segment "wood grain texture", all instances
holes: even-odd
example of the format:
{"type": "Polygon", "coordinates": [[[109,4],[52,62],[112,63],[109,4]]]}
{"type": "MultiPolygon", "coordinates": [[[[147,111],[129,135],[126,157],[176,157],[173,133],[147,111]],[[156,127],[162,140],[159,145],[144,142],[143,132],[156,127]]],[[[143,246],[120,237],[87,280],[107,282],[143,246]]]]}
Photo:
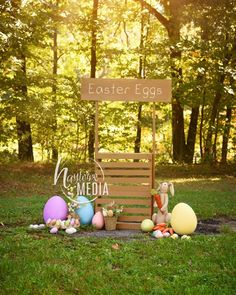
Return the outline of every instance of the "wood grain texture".
{"type": "Polygon", "coordinates": [[[98,153],[97,152],[96,157],[97,160],[102,159],[111,159],[109,160],[118,159],[134,159],[147,160],[151,160],[152,158],[152,154],[150,153],[98,153]]]}
{"type": "Polygon", "coordinates": [[[134,229],[135,230],[140,230],[140,223],[119,222],[117,224],[117,229],[122,230],[134,229]]]}
{"type": "Polygon", "coordinates": [[[95,206],[96,210],[101,210],[101,207],[113,201],[119,205],[124,205],[124,210],[122,214],[119,218],[117,229],[139,229],[141,221],[147,218],[151,218],[152,210],[152,204],[151,189],[153,186],[153,166],[154,156],[149,153],[96,153],[96,159],[102,168],[103,172],[97,167],[96,171],[99,181],[105,181],[108,185],[109,196],[104,196],[96,200],[95,206]],[[140,160],[137,162],[133,162],[133,160],[140,160]]]}
{"type": "Polygon", "coordinates": [[[149,206],[150,208],[151,203],[151,199],[147,198],[143,199],[139,198],[138,199],[128,198],[108,198],[102,197],[97,199],[96,202],[97,205],[102,204],[104,205],[113,202],[114,200],[116,204],[125,205],[132,205],[134,208],[137,205],[142,205],[149,206]]]}
{"type": "Polygon", "coordinates": [[[81,78],[81,100],[108,101],[132,101],[155,102],[171,102],[172,93],[171,88],[171,80],[167,79],[123,79],[87,78],[81,78]]]}
{"type": "MultiPolygon", "coordinates": [[[[150,170],[138,169],[132,169],[134,170],[126,169],[104,169],[103,171],[105,176],[130,176],[134,177],[135,176],[139,176],[150,177],[150,170]]],[[[96,172],[98,176],[102,176],[102,172],[100,170],[96,170],[98,171],[96,172]]]]}

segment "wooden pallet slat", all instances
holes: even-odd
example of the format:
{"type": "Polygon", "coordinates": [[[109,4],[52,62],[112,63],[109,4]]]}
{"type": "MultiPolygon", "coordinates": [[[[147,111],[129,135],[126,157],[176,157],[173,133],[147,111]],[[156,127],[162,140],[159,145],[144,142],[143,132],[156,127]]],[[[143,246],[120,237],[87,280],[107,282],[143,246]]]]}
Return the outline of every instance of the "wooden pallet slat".
{"type": "Polygon", "coordinates": [[[108,186],[109,196],[120,196],[139,197],[149,197],[150,195],[150,189],[149,187],[141,186],[121,186],[117,186],[111,185],[113,186],[108,186]]]}
{"type": "MultiPolygon", "coordinates": [[[[115,169],[109,170],[105,169],[103,171],[106,177],[107,176],[133,176],[131,177],[138,176],[149,177],[150,175],[150,171],[148,170],[135,170],[115,169]]],[[[98,176],[101,176],[102,174],[103,173],[99,170],[96,172],[98,176]]]]}
{"type": "Polygon", "coordinates": [[[133,205],[133,207],[137,206],[138,205],[144,205],[149,206],[151,205],[151,201],[150,198],[141,199],[141,198],[134,199],[132,198],[109,198],[101,197],[103,198],[98,198],[96,201],[96,205],[102,204],[104,205],[113,202],[114,200],[116,204],[125,205],[133,205]]]}
{"type": "Polygon", "coordinates": [[[120,159],[118,160],[125,159],[129,159],[133,160],[134,159],[147,160],[151,160],[152,158],[152,154],[148,153],[96,153],[96,160],[106,159],[109,160],[120,159]]]}
{"type": "MultiPolygon", "coordinates": [[[[148,177],[119,177],[113,176],[115,177],[108,176],[107,178],[105,175],[105,181],[109,184],[124,184],[135,183],[140,185],[145,184],[150,185],[150,176],[148,177]]],[[[100,177],[98,177],[98,181],[102,181],[103,179],[100,177]]]]}
{"type": "Polygon", "coordinates": [[[138,222],[133,223],[129,222],[118,222],[117,225],[117,229],[120,230],[126,230],[131,229],[135,230],[140,229],[140,223],[138,222]]]}
{"type": "Polygon", "coordinates": [[[120,162],[117,161],[113,162],[99,162],[100,166],[104,169],[108,168],[107,169],[111,168],[116,169],[116,168],[135,169],[135,170],[140,169],[150,169],[151,167],[151,163],[149,162],[120,162]]]}
{"type": "Polygon", "coordinates": [[[133,215],[122,215],[118,217],[118,222],[142,222],[144,219],[149,218],[151,217],[148,215],[137,215],[139,216],[133,215]]]}

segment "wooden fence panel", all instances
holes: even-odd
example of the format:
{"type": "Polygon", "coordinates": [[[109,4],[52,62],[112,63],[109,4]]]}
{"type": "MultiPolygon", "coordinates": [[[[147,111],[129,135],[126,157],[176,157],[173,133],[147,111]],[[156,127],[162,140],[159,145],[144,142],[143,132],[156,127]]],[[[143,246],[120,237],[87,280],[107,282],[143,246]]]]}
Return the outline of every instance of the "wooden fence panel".
{"type": "Polygon", "coordinates": [[[104,205],[114,201],[116,204],[124,206],[124,211],[118,219],[117,229],[139,229],[141,221],[147,218],[151,218],[152,212],[152,200],[150,192],[153,185],[153,155],[148,153],[96,153],[96,161],[99,163],[100,167],[96,166],[96,171],[99,181],[105,181],[108,185],[108,196],[103,196],[97,199],[95,204],[96,208],[96,211],[100,210],[104,205]]]}

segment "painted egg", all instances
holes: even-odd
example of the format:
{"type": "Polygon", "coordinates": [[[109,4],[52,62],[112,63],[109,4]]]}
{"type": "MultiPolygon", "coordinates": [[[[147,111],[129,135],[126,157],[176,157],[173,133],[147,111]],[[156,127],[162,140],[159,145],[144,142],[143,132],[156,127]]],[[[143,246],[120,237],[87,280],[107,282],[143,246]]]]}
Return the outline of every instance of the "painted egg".
{"type": "Polygon", "coordinates": [[[145,232],[149,232],[152,231],[153,227],[154,229],[154,224],[152,220],[150,219],[146,219],[142,221],[141,226],[141,230],[145,232]]]}
{"type": "Polygon", "coordinates": [[[49,220],[47,219],[60,220],[65,220],[67,216],[68,210],[67,204],[64,200],[64,199],[58,196],[54,196],[50,198],[46,203],[43,210],[43,216],[45,223],[49,220]]]}
{"type": "Polygon", "coordinates": [[[77,201],[82,202],[80,206],[80,208],[76,209],[76,215],[77,213],[80,217],[80,221],[81,225],[87,225],[91,224],[93,216],[94,216],[94,211],[93,207],[91,203],[84,203],[83,205],[83,202],[87,202],[89,201],[86,197],[82,196],[78,196],[77,201]]]}
{"type": "Polygon", "coordinates": [[[92,223],[95,228],[98,229],[98,230],[103,228],[104,226],[104,218],[102,213],[100,212],[102,211],[98,211],[97,214],[96,212],[92,220],[92,223]]]}
{"type": "Polygon", "coordinates": [[[165,232],[163,235],[163,237],[167,238],[170,237],[170,233],[169,232],[165,232]]]}
{"type": "Polygon", "coordinates": [[[72,234],[76,233],[78,231],[73,227],[69,228],[65,230],[66,233],[71,235],[72,234]]]}
{"type": "Polygon", "coordinates": [[[52,234],[56,234],[58,232],[58,228],[57,227],[53,227],[52,229],[51,227],[50,233],[52,234]]]}
{"type": "Polygon", "coordinates": [[[192,234],[195,230],[197,226],[197,218],[195,213],[191,207],[188,204],[184,203],[178,203],[174,208],[171,215],[171,224],[174,231],[178,234],[183,235],[187,235],[192,234]]]}

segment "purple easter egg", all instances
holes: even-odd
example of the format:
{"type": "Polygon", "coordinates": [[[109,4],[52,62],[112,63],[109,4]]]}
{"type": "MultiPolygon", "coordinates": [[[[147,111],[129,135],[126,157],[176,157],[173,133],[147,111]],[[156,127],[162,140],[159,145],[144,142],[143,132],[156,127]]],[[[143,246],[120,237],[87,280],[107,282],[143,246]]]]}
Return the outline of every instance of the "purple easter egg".
{"type": "Polygon", "coordinates": [[[50,198],[46,203],[43,210],[43,216],[45,223],[46,223],[48,219],[64,220],[67,218],[68,210],[67,204],[64,200],[64,199],[58,196],[54,196],[50,198]]]}

